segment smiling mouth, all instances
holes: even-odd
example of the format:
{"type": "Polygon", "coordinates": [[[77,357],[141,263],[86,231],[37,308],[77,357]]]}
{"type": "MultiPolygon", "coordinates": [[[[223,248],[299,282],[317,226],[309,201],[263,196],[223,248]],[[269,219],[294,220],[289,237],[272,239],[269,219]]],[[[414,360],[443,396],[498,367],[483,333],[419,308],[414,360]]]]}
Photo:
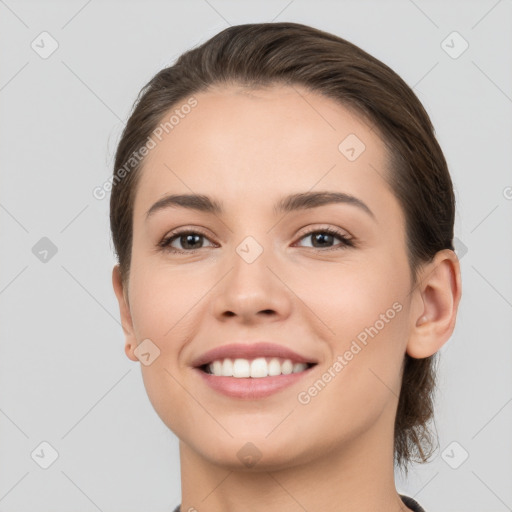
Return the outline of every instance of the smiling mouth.
{"type": "Polygon", "coordinates": [[[208,374],[219,377],[248,378],[260,378],[277,376],[303,372],[316,365],[316,363],[304,363],[294,362],[290,359],[274,357],[258,357],[253,359],[236,358],[236,359],[227,358],[216,360],[198,367],[202,371],[208,374]]]}

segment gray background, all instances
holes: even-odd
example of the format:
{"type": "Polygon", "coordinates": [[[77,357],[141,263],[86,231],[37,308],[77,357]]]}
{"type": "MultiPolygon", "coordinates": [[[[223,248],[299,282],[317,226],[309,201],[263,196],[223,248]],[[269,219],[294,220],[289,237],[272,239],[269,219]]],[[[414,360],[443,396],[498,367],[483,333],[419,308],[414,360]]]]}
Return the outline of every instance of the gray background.
{"type": "Polygon", "coordinates": [[[458,200],[456,229],[464,292],[454,336],[442,350],[436,420],[441,447],[430,464],[415,467],[407,481],[397,475],[398,490],[415,497],[428,511],[512,511],[512,346],[510,342],[512,297],[511,265],[512,161],[512,0],[447,1],[249,1],[197,0],[186,2],[85,1],[39,2],[0,0],[0,143],[1,157],[0,220],[2,238],[0,276],[0,511],[171,511],[181,498],[177,438],[160,422],[145,393],[138,364],[127,359],[110,275],[114,261],[108,223],[108,199],[96,200],[91,191],[110,176],[114,150],[136,94],[151,76],[186,50],[232,24],[269,21],[294,21],[309,24],[350,40],[395,69],[414,90],[430,114],[451,170],[458,200]],[[43,59],[40,52],[51,48],[51,41],[38,35],[46,30],[59,45],[53,54],[43,59]],[[39,466],[51,463],[51,449],[39,443],[47,441],[59,455],[47,470],[39,466]],[[470,46],[454,59],[465,43],[451,32],[457,31],[470,46]],[[43,253],[48,244],[47,237],[58,251],[43,253]]]}

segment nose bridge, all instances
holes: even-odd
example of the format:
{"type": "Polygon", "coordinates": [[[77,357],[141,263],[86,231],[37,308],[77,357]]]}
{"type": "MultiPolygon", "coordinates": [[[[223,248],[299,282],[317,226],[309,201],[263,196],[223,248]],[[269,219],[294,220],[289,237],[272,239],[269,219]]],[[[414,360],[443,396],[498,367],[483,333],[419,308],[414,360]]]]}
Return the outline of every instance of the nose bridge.
{"type": "Polygon", "coordinates": [[[262,312],[272,312],[278,315],[288,314],[290,307],[286,289],[271,269],[273,260],[271,237],[265,235],[264,229],[259,229],[257,233],[245,236],[238,244],[233,246],[233,252],[228,255],[227,260],[230,269],[216,297],[215,311],[217,315],[235,315],[247,318],[262,312]]]}
{"type": "Polygon", "coordinates": [[[232,230],[231,235],[232,243],[228,244],[233,248],[234,252],[229,256],[230,264],[235,266],[234,271],[246,274],[248,278],[253,275],[268,272],[266,265],[270,265],[274,255],[272,253],[273,248],[272,237],[272,231],[269,232],[266,219],[254,218],[254,212],[251,216],[251,210],[247,208],[250,204],[250,201],[245,205],[239,205],[239,216],[231,226],[232,230]]]}

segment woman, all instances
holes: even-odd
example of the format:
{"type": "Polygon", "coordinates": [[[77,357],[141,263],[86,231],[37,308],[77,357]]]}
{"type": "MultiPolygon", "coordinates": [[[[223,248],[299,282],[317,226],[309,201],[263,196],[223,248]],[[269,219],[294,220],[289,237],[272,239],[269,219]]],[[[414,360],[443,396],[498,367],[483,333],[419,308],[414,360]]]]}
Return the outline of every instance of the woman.
{"type": "Polygon", "coordinates": [[[119,304],[128,358],[140,361],[145,387],[155,411],[180,440],[182,511],[212,512],[321,510],[326,511],[423,511],[414,499],[396,493],[394,467],[405,469],[411,460],[427,461],[435,446],[428,425],[433,415],[436,354],[453,332],[461,291],[459,263],[452,245],[455,203],[450,175],[427,113],[410,88],[390,68],[344,39],[295,22],[232,26],[181,56],[174,65],[159,72],[142,90],[118,146],[112,179],[111,230],[119,264],[113,268],[113,285],[119,304]]]}

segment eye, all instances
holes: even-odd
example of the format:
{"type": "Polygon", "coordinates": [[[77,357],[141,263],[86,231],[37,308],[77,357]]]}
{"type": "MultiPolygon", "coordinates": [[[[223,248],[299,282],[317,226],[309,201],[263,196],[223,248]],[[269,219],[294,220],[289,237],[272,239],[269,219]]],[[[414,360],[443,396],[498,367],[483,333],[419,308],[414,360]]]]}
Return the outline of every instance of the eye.
{"type": "Polygon", "coordinates": [[[312,245],[308,246],[316,249],[340,249],[346,247],[355,247],[354,241],[343,233],[333,228],[323,228],[310,231],[300,238],[301,240],[309,238],[312,240],[312,245]],[[336,238],[342,242],[337,246],[330,246],[336,238]]]}
{"type": "MultiPolygon", "coordinates": [[[[188,230],[176,231],[163,238],[158,244],[159,247],[166,251],[173,253],[192,253],[199,249],[204,248],[203,241],[208,240],[213,248],[215,244],[211,243],[206,235],[200,232],[201,231],[188,230]],[[181,248],[175,246],[176,242],[181,248]]],[[[320,250],[324,249],[329,250],[341,249],[347,247],[355,247],[354,241],[343,233],[333,228],[322,228],[310,231],[301,237],[300,240],[310,238],[312,243],[309,247],[320,250]],[[341,242],[337,245],[331,245],[336,237],[341,242]]]]}
{"type": "Polygon", "coordinates": [[[159,242],[158,246],[167,251],[178,253],[193,252],[199,249],[203,248],[202,241],[208,239],[205,234],[198,231],[188,230],[183,230],[171,233],[159,242]],[[182,248],[177,248],[173,245],[175,242],[179,243],[182,248]]]}

